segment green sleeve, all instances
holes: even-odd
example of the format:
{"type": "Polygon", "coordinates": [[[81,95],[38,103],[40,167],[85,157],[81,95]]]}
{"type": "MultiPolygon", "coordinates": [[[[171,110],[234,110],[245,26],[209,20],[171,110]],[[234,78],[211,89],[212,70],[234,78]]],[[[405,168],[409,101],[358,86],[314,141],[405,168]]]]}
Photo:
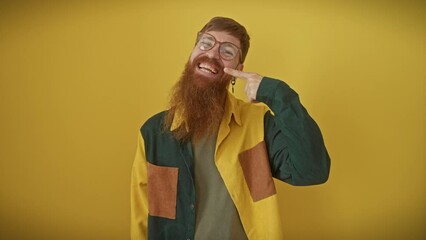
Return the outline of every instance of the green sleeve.
{"type": "Polygon", "coordinates": [[[269,111],[264,115],[265,140],[269,156],[272,174],[276,178],[286,182],[292,185],[307,185],[320,184],[326,182],[329,176],[330,162],[330,158],[325,147],[321,132],[318,126],[305,109],[300,102],[298,94],[285,83],[275,79],[264,77],[262,80],[257,93],[256,100],[263,102],[273,111],[274,116],[269,111]]]}

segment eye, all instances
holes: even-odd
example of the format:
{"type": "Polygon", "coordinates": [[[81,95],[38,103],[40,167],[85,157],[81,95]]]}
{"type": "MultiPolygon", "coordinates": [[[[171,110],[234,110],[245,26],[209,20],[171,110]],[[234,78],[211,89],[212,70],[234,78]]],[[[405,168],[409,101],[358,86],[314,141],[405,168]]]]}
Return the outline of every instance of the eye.
{"type": "Polygon", "coordinates": [[[228,45],[222,45],[221,50],[221,55],[226,59],[232,59],[236,57],[238,53],[238,50],[233,47],[234,46],[228,45]]]}
{"type": "Polygon", "coordinates": [[[207,38],[202,38],[200,39],[198,44],[200,49],[203,50],[207,50],[211,49],[214,45],[214,40],[207,38]]]}

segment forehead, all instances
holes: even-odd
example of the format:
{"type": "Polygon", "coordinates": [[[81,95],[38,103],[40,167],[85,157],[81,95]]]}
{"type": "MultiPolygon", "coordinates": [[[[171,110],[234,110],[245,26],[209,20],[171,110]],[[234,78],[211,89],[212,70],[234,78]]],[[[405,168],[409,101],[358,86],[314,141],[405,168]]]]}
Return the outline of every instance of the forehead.
{"type": "Polygon", "coordinates": [[[215,37],[216,40],[220,42],[228,42],[232,43],[238,47],[241,48],[239,39],[231,35],[227,32],[221,31],[207,31],[207,33],[208,33],[215,37]]]}

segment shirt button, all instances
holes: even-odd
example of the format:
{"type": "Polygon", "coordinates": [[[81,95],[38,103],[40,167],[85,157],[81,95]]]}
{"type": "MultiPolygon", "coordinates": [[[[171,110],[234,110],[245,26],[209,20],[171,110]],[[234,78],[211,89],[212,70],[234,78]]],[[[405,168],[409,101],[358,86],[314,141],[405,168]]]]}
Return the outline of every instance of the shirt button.
{"type": "MultiPolygon", "coordinates": [[[[195,206],[193,205],[195,204],[191,204],[190,207],[191,210],[193,210],[195,206]]],[[[188,240],[190,240],[189,238],[188,240]]]]}

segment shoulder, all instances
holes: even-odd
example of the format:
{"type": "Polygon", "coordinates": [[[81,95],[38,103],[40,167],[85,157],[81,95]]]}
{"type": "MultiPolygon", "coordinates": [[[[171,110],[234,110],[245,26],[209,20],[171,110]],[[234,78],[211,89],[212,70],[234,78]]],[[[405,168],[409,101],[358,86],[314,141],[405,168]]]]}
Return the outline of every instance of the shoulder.
{"type": "Polygon", "coordinates": [[[143,123],[140,129],[140,130],[142,133],[147,131],[160,130],[162,129],[164,118],[167,111],[162,111],[152,116],[143,123]]]}

